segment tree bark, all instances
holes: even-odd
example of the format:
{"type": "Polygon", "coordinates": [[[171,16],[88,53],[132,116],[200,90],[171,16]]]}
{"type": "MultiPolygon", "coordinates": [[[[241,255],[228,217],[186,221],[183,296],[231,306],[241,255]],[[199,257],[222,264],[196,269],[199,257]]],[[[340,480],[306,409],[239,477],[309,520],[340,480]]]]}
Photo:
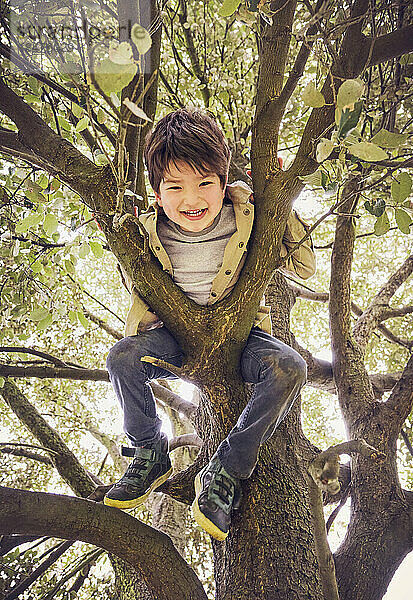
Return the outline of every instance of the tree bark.
{"type": "Polygon", "coordinates": [[[29,492],[0,487],[0,504],[1,508],[0,529],[2,533],[43,534],[70,540],[77,539],[100,547],[122,559],[134,569],[138,568],[141,576],[157,600],[182,600],[183,596],[189,600],[206,600],[206,596],[201,584],[195,574],[175,549],[168,537],[121,511],[83,499],[52,494],[29,492]]]}

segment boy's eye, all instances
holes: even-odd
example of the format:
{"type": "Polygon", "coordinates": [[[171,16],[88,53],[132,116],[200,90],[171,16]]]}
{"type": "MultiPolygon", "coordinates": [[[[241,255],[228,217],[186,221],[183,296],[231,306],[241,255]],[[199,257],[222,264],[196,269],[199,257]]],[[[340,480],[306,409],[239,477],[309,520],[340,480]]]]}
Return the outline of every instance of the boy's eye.
{"type": "Polygon", "coordinates": [[[173,186],[166,189],[170,190],[177,190],[182,189],[178,186],[173,186]]]}
{"type": "Polygon", "coordinates": [[[212,184],[214,182],[208,181],[204,182],[203,181],[200,185],[202,186],[203,184],[204,186],[207,185],[212,184]]]}

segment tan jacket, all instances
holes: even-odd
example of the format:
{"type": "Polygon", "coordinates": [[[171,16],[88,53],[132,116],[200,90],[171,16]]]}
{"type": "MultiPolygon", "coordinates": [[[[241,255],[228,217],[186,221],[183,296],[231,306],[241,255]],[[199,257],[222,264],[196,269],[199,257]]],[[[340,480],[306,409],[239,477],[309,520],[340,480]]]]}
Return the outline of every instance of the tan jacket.
{"type": "MultiPolygon", "coordinates": [[[[244,181],[236,181],[226,187],[226,195],[233,203],[237,229],[228,242],[225,248],[222,266],[213,280],[209,298],[207,304],[211,305],[227,296],[235,285],[245,261],[248,241],[251,233],[254,217],[254,206],[251,202],[252,189],[244,181]]],[[[150,312],[148,305],[142,300],[132,286],[130,279],[122,269],[123,278],[125,285],[131,294],[131,305],[126,321],[125,336],[135,335],[137,332],[159,326],[161,322],[157,316],[150,312]]],[[[159,239],[156,229],[159,207],[155,203],[146,212],[140,215],[139,220],[149,236],[150,249],[160,262],[166,272],[173,276],[173,270],[171,262],[159,239]]],[[[315,258],[310,237],[287,260],[283,269],[303,279],[307,279],[315,273],[315,258]]],[[[292,245],[303,237],[309,228],[293,210],[288,218],[281,249],[281,257],[286,256],[292,245]]],[[[255,319],[254,325],[271,334],[270,308],[262,304],[255,319]]]]}

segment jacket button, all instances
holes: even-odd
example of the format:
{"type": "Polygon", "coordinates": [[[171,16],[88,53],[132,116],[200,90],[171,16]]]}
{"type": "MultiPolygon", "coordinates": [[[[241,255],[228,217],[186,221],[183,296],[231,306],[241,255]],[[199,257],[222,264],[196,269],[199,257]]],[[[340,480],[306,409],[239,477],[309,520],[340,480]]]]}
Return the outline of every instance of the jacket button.
{"type": "Polygon", "coordinates": [[[155,250],[159,251],[160,250],[160,246],[156,246],[155,249],[155,250]]]}
{"type": "Polygon", "coordinates": [[[227,275],[230,275],[232,271],[230,270],[229,270],[225,271],[226,276],[227,275]]]}
{"type": "Polygon", "coordinates": [[[211,296],[214,297],[218,296],[217,295],[217,293],[215,292],[211,292],[211,296]]]}
{"type": "Polygon", "coordinates": [[[248,209],[246,209],[243,211],[245,215],[249,215],[250,214],[250,210],[248,209]]]}
{"type": "Polygon", "coordinates": [[[244,246],[244,242],[240,242],[239,244],[239,248],[242,248],[244,246]]]}

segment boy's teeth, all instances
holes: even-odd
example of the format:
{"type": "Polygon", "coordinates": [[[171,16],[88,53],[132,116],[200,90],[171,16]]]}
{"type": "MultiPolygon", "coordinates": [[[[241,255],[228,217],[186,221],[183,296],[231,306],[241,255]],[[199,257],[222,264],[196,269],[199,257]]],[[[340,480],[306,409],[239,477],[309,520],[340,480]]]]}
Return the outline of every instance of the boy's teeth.
{"type": "Polygon", "coordinates": [[[184,210],[185,214],[193,215],[197,215],[202,213],[206,209],[201,209],[203,210],[195,210],[189,211],[185,211],[184,210]]]}

